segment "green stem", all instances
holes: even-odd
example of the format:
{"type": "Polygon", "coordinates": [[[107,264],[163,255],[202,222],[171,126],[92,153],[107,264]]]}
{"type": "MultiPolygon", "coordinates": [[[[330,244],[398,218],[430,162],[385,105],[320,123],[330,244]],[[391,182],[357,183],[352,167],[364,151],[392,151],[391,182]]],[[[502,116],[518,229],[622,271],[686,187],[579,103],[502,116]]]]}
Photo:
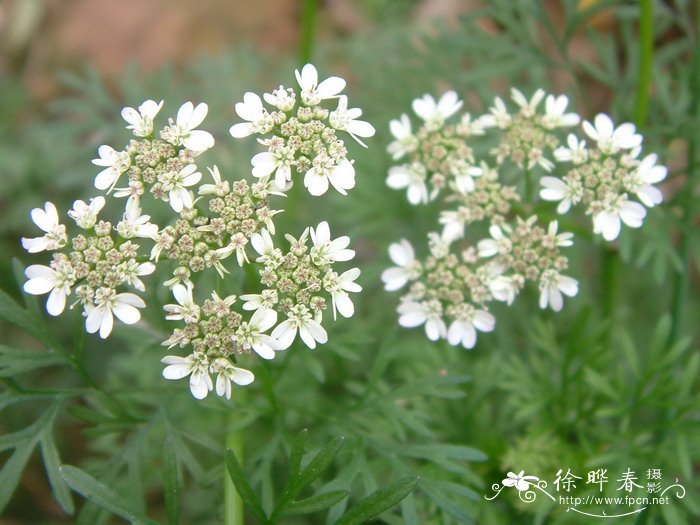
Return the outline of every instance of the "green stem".
{"type": "MultiPolygon", "coordinates": [[[[224,525],[240,525],[244,524],[244,509],[242,501],[225,467],[224,468],[224,504],[223,521],[224,525]]],[[[231,430],[235,422],[236,410],[230,409],[225,416],[226,431],[225,438],[225,449],[231,449],[241,464],[243,463],[244,444],[242,430],[231,430]]],[[[241,398],[243,394],[243,389],[236,389],[235,393],[239,395],[238,404],[241,405],[241,398]]]]}
{"type": "Polygon", "coordinates": [[[300,61],[302,65],[311,61],[313,56],[315,29],[315,23],[318,4],[318,0],[303,0],[302,6],[301,17],[300,53],[300,61]]]}
{"type": "Polygon", "coordinates": [[[691,102],[689,112],[693,125],[689,127],[687,167],[687,177],[686,182],[678,198],[683,215],[680,229],[679,254],[682,266],[676,275],[673,286],[671,314],[673,319],[668,343],[673,344],[678,340],[684,315],[687,290],[689,286],[690,258],[690,237],[693,231],[694,205],[694,199],[693,192],[698,183],[698,169],[697,154],[700,149],[698,127],[698,123],[700,104],[700,9],[696,9],[696,21],[695,50],[690,81],[691,102]]]}

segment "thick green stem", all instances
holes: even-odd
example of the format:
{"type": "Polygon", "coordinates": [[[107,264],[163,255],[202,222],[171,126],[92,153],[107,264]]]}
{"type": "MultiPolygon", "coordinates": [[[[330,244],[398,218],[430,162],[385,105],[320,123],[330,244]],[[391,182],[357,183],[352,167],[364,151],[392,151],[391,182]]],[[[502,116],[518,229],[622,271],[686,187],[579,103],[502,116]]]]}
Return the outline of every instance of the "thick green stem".
{"type": "MultiPolygon", "coordinates": [[[[224,466],[224,504],[223,521],[224,525],[240,525],[244,524],[244,507],[241,499],[230,477],[226,468],[224,466]]],[[[243,454],[244,450],[243,435],[241,430],[232,430],[235,420],[236,410],[230,409],[225,416],[226,431],[225,440],[225,449],[231,449],[236,456],[239,462],[243,464],[243,454]]],[[[237,389],[234,394],[242,395],[243,389],[237,389]]]]}
{"type": "Polygon", "coordinates": [[[700,103],[700,9],[696,9],[696,24],[695,47],[690,85],[691,101],[689,111],[690,115],[693,120],[693,125],[689,127],[687,167],[687,177],[685,185],[678,199],[683,214],[679,236],[679,254],[682,265],[674,280],[673,287],[671,312],[672,318],[672,323],[669,340],[671,344],[678,340],[684,315],[686,299],[689,285],[690,260],[690,237],[693,231],[694,205],[694,189],[698,183],[697,155],[700,149],[698,126],[700,103]]]}
{"type": "Polygon", "coordinates": [[[313,56],[315,29],[315,23],[318,4],[318,0],[303,0],[300,25],[301,25],[300,42],[300,61],[302,65],[311,61],[313,56]]]}

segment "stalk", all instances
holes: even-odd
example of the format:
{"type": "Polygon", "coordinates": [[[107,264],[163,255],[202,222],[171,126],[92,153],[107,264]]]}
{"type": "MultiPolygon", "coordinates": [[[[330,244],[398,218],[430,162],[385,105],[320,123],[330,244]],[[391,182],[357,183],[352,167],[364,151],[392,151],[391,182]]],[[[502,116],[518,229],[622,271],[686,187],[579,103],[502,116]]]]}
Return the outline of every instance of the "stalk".
{"type": "MultiPolygon", "coordinates": [[[[224,525],[244,525],[244,507],[241,499],[231,479],[225,466],[223,475],[224,483],[224,504],[223,521],[224,525]]],[[[243,435],[241,430],[231,430],[231,426],[235,423],[235,410],[229,410],[225,416],[226,431],[225,438],[225,449],[231,449],[236,456],[239,462],[243,463],[243,454],[244,450],[243,435]]],[[[242,399],[243,388],[235,390],[239,397],[239,405],[242,399]]]]}
{"type": "Polygon", "coordinates": [[[687,163],[687,180],[678,198],[683,215],[679,235],[679,253],[682,266],[676,275],[673,286],[671,313],[672,317],[672,323],[668,343],[673,344],[678,340],[684,314],[687,289],[689,285],[690,260],[690,234],[693,229],[694,205],[693,190],[698,182],[698,172],[696,160],[699,148],[697,126],[700,104],[700,9],[696,9],[696,20],[695,49],[693,60],[692,73],[690,79],[691,100],[689,112],[694,124],[690,127],[687,163]]]}
{"type": "Polygon", "coordinates": [[[315,24],[318,5],[318,0],[303,0],[301,15],[301,20],[300,49],[300,62],[302,65],[311,61],[313,55],[315,31],[315,24]]]}
{"type": "MultiPolygon", "coordinates": [[[[651,80],[654,36],[653,29],[653,0],[639,0],[639,64],[635,102],[634,123],[638,129],[644,128],[647,118],[649,103],[649,89],[651,80]]],[[[604,316],[610,321],[608,336],[613,325],[618,292],[619,269],[620,265],[618,251],[608,246],[604,250],[602,257],[603,312],[604,316]]]]}

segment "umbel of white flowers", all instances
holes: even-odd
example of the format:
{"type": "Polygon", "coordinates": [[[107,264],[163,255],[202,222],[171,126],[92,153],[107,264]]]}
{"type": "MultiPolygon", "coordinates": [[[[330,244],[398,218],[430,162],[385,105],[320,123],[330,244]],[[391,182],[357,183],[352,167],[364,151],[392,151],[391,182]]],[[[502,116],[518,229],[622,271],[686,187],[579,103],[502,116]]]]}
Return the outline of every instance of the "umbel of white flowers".
{"type": "Polygon", "coordinates": [[[49,265],[33,264],[26,269],[25,293],[48,296],[46,307],[49,315],[60,315],[73,295],[70,308],[81,306],[87,332],[106,338],[112,333],[115,318],[126,324],[138,323],[147,304],[139,293],[146,290],[144,279],[161,267],[175,268],[163,284],[171,289],[175,302],[165,306],[165,319],[179,323],[163,346],[182,348],[186,354],[163,357],[165,379],[188,378],[192,396],[202,400],[211,390],[230,399],[232,384],[247,385],[255,379],[253,373],[237,365],[252,354],[268,360],[289,347],[298,336],[310,349],[328,341],[323,315],[330,303],[334,316],[352,317],[355,308],[349,294],[361,291],[358,267],[340,273],[335,267],[354,258],[349,237],[332,238],[327,221],[306,229],[298,239],[288,236],[288,251],[275,246],[275,217],[283,211],[271,205],[270,197],[284,197],[291,184],[292,170],[305,174],[305,184],[313,195],[321,195],[330,184],[343,194],[354,185],[354,165],[336,132],[347,132],[356,137],[370,137],[375,131],[368,123],[357,120],[362,111],[347,108],[347,98],[340,94],[346,83],[336,76],[319,83],[315,68],[308,63],[297,75],[301,93],[283,87],[263,97],[278,111],[253,110],[257,96],[247,92],[244,103],[235,105],[238,113],[250,122],[232,127],[237,137],[264,130],[268,152],[253,157],[253,182],[226,179],[215,165],[209,168],[210,181],[205,183],[195,160],[215,144],[213,135],[199,128],[208,113],[207,104],[186,102],[158,133],[153,124],[164,103],[148,100],[136,108],[125,107],[121,114],[135,137],[121,151],[104,144],[93,163],[103,169],[95,176],[95,188],[106,192],[87,201],[77,200],[68,214],[78,230],[70,235],[52,202],[31,211],[32,219],[44,235],[21,240],[28,253],[53,252],[49,265]],[[213,271],[223,278],[245,265],[255,265],[261,281],[247,284],[262,292],[220,297],[216,290],[202,291],[198,275],[213,271]],[[154,224],[144,210],[158,200],[169,203],[174,217],[165,225],[154,224]],[[104,207],[124,197],[122,220],[113,224],[98,217],[104,207]],[[322,109],[321,102],[333,99],[338,102],[335,110],[322,109]],[[279,165],[280,154],[289,160],[279,165]]]}
{"type": "Polygon", "coordinates": [[[382,275],[386,290],[393,291],[410,284],[398,307],[399,324],[408,328],[423,325],[430,340],[447,339],[450,344],[473,348],[478,331],[493,331],[496,318],[487,310],[490,301],[512,303],[529,280],[538,286],[540,306],[558,311],[563,308],[563,295],[572,297],[578,293],[578,280],[563,274],[569,264],[561,249],[573,245],[572,233],[559,233],[557,220],[544,227],[536,215],[526,216],[515,204],[529,196],[527,189],[539,180],[541,200],[557,202],[557,214],[568,214],[580,203],[592,218],[593,232],[612,242],[619,236],[622,223],[633,228],[641,227],[647,208],[663,202],[660,190],[653,185],[665,179],[667,168],[658,165],[655,153],[641,157],[642,137],[629,122],[616,127],[605,113],[582,123],[585,140],[570,132],[565,138],[560,131],[578,125],[581,120],[578,114],[567,112],[568,97],[548,95],[540,88],[529,100],[517,89],[510,91],[517,110],[513,111],[498,96],[487,114],[475,118],[468,113],[453,119],[463,105],[453,90],[446,93],[437,101],[427,94],[413,102],[413,110],[422,122],[415,132],[408,114],[390,122],[390,130],[395,139],[387,148],[393,159],[404,163],[390,168],[386,183],[393,189],[406,189],[410,204],[426,204],[444,195],[439,221],[443,229],[429,234],[429,257],[419,261],[411,244],[406,239],[389,247],[389,255],[395,266],[384,271],[382,275]],[[486,229],[491,237],[482,238],[486,229]]]}

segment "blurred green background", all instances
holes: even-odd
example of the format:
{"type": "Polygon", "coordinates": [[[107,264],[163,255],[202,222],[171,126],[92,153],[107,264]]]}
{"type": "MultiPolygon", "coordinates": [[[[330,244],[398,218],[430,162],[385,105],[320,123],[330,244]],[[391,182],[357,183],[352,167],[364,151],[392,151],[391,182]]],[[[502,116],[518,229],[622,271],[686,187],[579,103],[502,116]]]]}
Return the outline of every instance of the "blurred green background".
{"type": "MultiPolygon", "coordinates": [[[[62,463],[78,465],[125,497],[134,509],[166,522],[163,468],[171,456],[178,466],[180,523],[221,523],[224,416],[234,406],[246,441],[244,469],[267,507],[279,497],[292,437],[308,427],[310,451],[341,435],[347,439],[331,468],[314,485],[315,490],[350,488],[350,503],[403,476],[421,476],[418,488],[375,523],[591,523],[542,498],[528,505],[506,491],[493,501],[483,499],[510,469],[552,480],[560,467],[580,473],[606,466],[613,473],[660,468],[668,481],[677,477],[687,490],[685,498],[618,521],[622,523],[699,523],[700,417],[698,331],[698,121],[697,4],[683,0],[653,1],[653,56],[647,116],[641,123],[646,151],[658,153],[671,174],[662,185],[666,203],[651,211],[641,230],[625,229],[611,251],[598,242],[579,242],[570,259],[582,292],[559,314],[537,310],[534,298],[523,297],[512,307],[496,307],[497,328],[470,351],[430,343],[419,330],[398,329],[395,312],[398,296],[383,292],[378,275],[388,266],[387,245],[405,236],[424,250],[425,234],[435,228],[439,206],[413,207],[385,185],[389,120],[409,111],[412,98],[455,88],[473,115],[485,111],[495,95],[506,96],[512,84],[530,95],[537,87],[571,96],[573,106],[587,119],[604,110],[619,122],[635,120],[639,86],[641,1],[501,0],[357,0],[297,1],[7,0],[0,5],[0,286],[5,304],[23,303],[13,258],[27,265],[40,260],[22,252],[18,238],[33,231],[28,211],[50,199],[65,211],[75,199],[94,195],[92,159],[99,144],[121,145],[129,138],[118,112],[148,98],[165,99],[164,114],[173,114],[186,99],[210,104],[205,127],[215,135],[217,146],[199,165],[217,164],[231,178],[248,177],[254,141],[233,141],[226,131],[237,120],[232,107],[246,91],[265,92],[282,83],[293,85],[293,71],[308,55],[325,75],[346,77],[351,101],[378,130],[367,150],[349,143],[357,171],[357,185],[348,198],[332,195],[287,209],[279,229],[292,234],[327,217],[334,234],[350,234],[363,272],[355,317],[331,324],[329,344],[313,352],[297,345],[273,363],[261,363],[245,400],[196,402],[183,387],[161,380],[160,318],[149,318],[150,328],[118,329],[108,342],[84,335],[76,312],[45,321],[35,300],[25,303],[35,332],[50,333],[57,343],[0,320],[3,344],[36,353],[60,342],[76,361],[23,369],[0,356],[0,501],[6,501],[0,524],[118,523],[118,519],[76,495],[59,497],[74,504],[78,518],[67,515],[52,496],[64,489],[46,453],[54,445],[62,463]],[[41,446],[16,434],[23,428],[41,429],[41,446]],[[613,259],[617,273],[602,271],[613,259]]],[[[287,519],[287,523],[333,523],[348,502],[324,512],[287,519]]]]}

